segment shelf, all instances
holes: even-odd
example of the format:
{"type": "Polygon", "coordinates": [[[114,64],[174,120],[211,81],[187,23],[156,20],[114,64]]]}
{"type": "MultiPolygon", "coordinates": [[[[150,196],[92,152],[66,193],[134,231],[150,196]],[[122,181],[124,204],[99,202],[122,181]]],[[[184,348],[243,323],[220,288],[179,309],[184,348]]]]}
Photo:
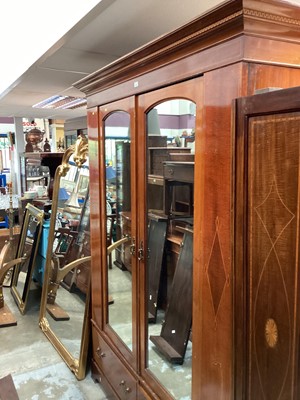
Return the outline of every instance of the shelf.
{"type": "Polygon", "coordinates": [[[37,176],[35,177],[26,177],[26,180],[29,181],[35,181],[40,180],[48,177],[46,176],[37,176]]]}

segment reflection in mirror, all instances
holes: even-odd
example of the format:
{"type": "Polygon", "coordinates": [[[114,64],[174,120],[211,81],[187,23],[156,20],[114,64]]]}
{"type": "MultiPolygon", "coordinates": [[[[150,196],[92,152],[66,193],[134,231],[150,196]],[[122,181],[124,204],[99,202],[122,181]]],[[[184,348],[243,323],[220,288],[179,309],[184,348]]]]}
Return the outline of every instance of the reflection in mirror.
{"type": "Polygon", "coordinates": [[[192,344],[191,339],[192,303],[192,265],[193,243],[193,203],[195,116],[196,108],[193,102],[181,99],[174,99],[157,105],[147,113],[147,174],[148,178],[147,191],[147,212],[148,232],[147,243],[148,251],[147,264],[148,330],[148,368],[170,393],[177,399],[186,399],[191,398],[191,378],[192,344]]]}
{"type": "Polygon", "coordinates": [[[90,268],[89,211],[89,186],[88,149],[87,138],[81,135],[73,146],[67,149],[63,157],[62,164],[57,169],[55,174],[51,214],[41,307],[40,314],[40,327],[78,379],[84,379],[86,372],[86,367],[89,339],[89,324],[90,268]]]}
{"type": "Polygon", "coordinates": [[[115,111],[106,118],[104,126],[105,130],[106,198],[106,202],[107,222],[106,227],[107,247],[114,243],[116,246],[112,252],[107,255],[108,285],[109,296],[108,319],[109,324],[130,350],[132,350],[132,287],[130,246],[129,242],[131,217],[131,197],[130,174],[130,117],[128,113],[121,111],[115,111]],[[128,239],[124,241],[124,237],[128,239]]]}
{"type": "Polygon", "coordinates": [[[21,313],[24,314],[27,306],[29,295],[35,291],[33,290],[39,291],[40,287],[32,280],[33,273],[42,227],[44,212],[30,204],[27,204],[26,207],[18,246],[16,258],[22,258],[25,260],[16,264],[13,271],[11,292],[21,313]]]}

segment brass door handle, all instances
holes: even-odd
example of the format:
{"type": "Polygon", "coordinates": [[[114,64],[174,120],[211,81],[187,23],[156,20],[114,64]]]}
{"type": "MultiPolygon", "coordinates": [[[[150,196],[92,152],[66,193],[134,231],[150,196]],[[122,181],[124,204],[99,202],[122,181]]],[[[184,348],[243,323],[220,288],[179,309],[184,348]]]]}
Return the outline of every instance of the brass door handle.
{"type": "Polygon", "coordinates": [[[141,241],[140,246],[138,250],[138,259],[139,261],[144,260],[144,254],[143,241],[141,241]]]}
{"type": "Polygon", "coordinates": [[[135,255],[136,247],[135,243],[135,239],[133,237],[132,242],[132,244],[130,246],[130,253],[133,257],[135,255]]]}

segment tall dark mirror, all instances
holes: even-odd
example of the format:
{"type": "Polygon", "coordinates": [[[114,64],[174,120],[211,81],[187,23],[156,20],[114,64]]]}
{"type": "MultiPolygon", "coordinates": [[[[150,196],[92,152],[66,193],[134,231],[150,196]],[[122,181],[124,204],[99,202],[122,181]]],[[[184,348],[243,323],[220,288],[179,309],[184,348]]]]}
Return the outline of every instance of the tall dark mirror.
{"type": "Polygon", "coordinates": [[[90,243],[89,220],[89,184],[88,145],[87,138],[81,134],[75,144],[69,147],[64,154],[62,164],[57,168],[54,181],[53,195],[46,261],[40,316],[40,327],[78,379],[84,379],[86,372],[87,355],[89,342],[89,314],[90,280],[90,243]]]}
{"type": "Polygon", "coordinates": [[[147,270],[148,349],[148,368],[170,393],[176,399],[184,399],[191,398],[192,354],[191,330],[192,326],[192,284],[193,238],[194,171],[195,119],[196,107],[194,103],[188,100],[180,99],[175,99],[159,103],[146,114],[147,138],[147,208],[146,216],[148,225],[146,266],[147,270]]]}

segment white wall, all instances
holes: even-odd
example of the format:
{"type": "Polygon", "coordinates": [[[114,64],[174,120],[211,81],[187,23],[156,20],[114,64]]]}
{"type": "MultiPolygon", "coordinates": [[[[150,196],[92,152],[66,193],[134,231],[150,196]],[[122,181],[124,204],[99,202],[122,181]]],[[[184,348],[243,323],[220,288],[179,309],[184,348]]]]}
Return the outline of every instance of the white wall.
{"type": "Polygon", "coordinates": [[[6,1],[2,0],[0,3],[0,15],[1,37],[0,45],[1,63],[0,86],[0,94],[10,86],[39,58],[80,20],[95,6],[102,0],[86,0],[82,1],[66,0],[12,0],[6,1]]]}
{"type": "Polygon", "coordinates": [[[13,124],[0,123],[0,134],[7,134],[9,132],[15,132],[15,125],[13,124]]]}

